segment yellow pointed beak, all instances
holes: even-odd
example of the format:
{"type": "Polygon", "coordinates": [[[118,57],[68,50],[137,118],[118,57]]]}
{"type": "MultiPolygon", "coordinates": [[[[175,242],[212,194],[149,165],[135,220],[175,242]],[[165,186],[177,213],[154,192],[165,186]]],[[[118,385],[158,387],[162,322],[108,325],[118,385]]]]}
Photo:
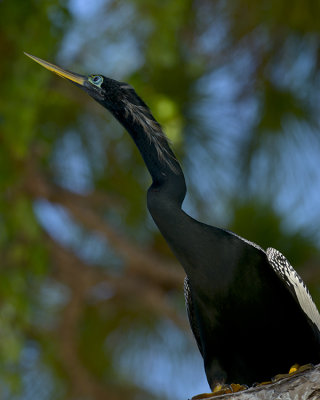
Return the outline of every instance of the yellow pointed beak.
{"type": "Polygon", "coordinates": [[[87,79],[86,77],[69,71],[63,69],[53,64],[43,60],[39,58],[24,52],[24,54],[47,69],[55,73],[61,77],[71,81],[82,86],[84,85],[84,83],[87,79]]]}

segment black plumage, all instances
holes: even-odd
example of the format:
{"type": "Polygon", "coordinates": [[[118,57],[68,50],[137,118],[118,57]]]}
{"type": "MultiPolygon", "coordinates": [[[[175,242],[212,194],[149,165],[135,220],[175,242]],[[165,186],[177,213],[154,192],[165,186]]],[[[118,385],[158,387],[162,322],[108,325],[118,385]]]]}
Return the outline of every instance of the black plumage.
{"type": "Polygon", "coordinates": [[[274,249],[264,250],[257,245],[225,230],[204,224],[187,215],[181,208],[186,192],[185,179],[181,168],[172,151],[164,134],[148,108],[130,85],[97,75],[82,76],[69,72],[30,55],[41,65],[74,82],[113,114],[129,133],[137,146],[152,177],[152,182],[147,195],[148,208],[157,226],[186,272],[185,295],[190,324],[203,359],[208,382],[212,389],[216,384],[236,382],[249,385],[255,382],[268,380],[277,373],[289,370],[291,364],[320,363],[320,317],[308,291],[301,279],[283,256],[274,249]]]}

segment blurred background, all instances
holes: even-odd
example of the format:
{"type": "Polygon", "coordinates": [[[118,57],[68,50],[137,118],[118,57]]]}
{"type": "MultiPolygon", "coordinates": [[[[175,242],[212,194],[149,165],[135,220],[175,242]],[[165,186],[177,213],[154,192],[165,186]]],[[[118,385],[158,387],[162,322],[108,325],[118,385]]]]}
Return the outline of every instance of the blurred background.
{"type": "Polygon", "coordinates": [[[5,400],[107,400],[184,399],[208,390],[199,353],[187,322],[182,291],[184,273],[156,228],[146,209],[146,191],[151,181],[139,154],[128,134],[105,110],[77,88],[42,68],[23,55],[25,51],[79,73],[98,73],[131,83],[149,106],[169,137],[185,172],[188,188],[184,209],[194,217],[206,223],[230,229],[264,247],[272,246],[284,253],[306,281],[318,306],[320,302],[320,132],[319,128],[320,80],[320,2],[312,0],[162,0],[69,0],[1,0],[0,5],[0,242],[0,399],[5,400]]]}

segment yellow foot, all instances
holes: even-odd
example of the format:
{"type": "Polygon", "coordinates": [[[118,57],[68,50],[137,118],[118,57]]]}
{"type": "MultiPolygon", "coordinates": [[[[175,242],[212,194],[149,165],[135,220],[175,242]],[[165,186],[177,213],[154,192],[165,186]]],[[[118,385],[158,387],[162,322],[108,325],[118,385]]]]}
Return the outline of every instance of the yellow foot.
{"type": "Polygon", "coordinates": [[[272,382],[275,382],[280,380],[286,378],[290,377],[294,375],[305,371],[313,368],[313,366],[312,364],[308,364],[301,366],[298,364],[294,364],[290,369],[288,374],[279,374],[272,378],[272,382]]]}
{"type": "Polygon", "coordinates": [[[308,364],[301,366],[299,364],[295,364],[290,368],[289,373],[285,374],[279,374],[273,377],[270,381],[266,381],[261,383],[256,383],[253,385],[254,387],[259,386],[267,385],[278,381],[282,379],[290,377],[294,375],[313,368],[314,367],[313,364],[308,364]]]}
{"type": "Polygon", "coordinates": [[[233,384],[228,385],[224,384],[219,384],[215,386],[212,393],[205,393],[192,397],[192,400],[198,400],[207,399],[216,396],[225,395],[223,394],[233,393],[241,391],[248,389],[248,386],[244,385],[236,384],[231,383],[233,384]]]}
{"type": "Polygon", "coordinates": [[[289,373],[289,375],[292,374],[296,373],[298,370],[300,366],[298,365],[300,364],[295,364],[290,368],[289,373]]]}

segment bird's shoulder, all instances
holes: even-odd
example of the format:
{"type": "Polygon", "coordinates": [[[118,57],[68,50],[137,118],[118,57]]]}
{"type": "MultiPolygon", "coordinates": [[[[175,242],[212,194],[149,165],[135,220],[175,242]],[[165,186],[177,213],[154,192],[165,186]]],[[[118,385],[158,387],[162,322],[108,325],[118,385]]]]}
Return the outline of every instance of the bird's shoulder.
{"type": "Polygon", "coordinates": [[[258,250],[263,252],[264,254],[265,252],[265,251],[261,246],[256,243],[244,238],[241,236],[233,232],[228,230],[224,230],[227,234],[231,235],[231,237],[235,238],[242,242],[247,244],[248,245],[253,247],[258,250]]]}

